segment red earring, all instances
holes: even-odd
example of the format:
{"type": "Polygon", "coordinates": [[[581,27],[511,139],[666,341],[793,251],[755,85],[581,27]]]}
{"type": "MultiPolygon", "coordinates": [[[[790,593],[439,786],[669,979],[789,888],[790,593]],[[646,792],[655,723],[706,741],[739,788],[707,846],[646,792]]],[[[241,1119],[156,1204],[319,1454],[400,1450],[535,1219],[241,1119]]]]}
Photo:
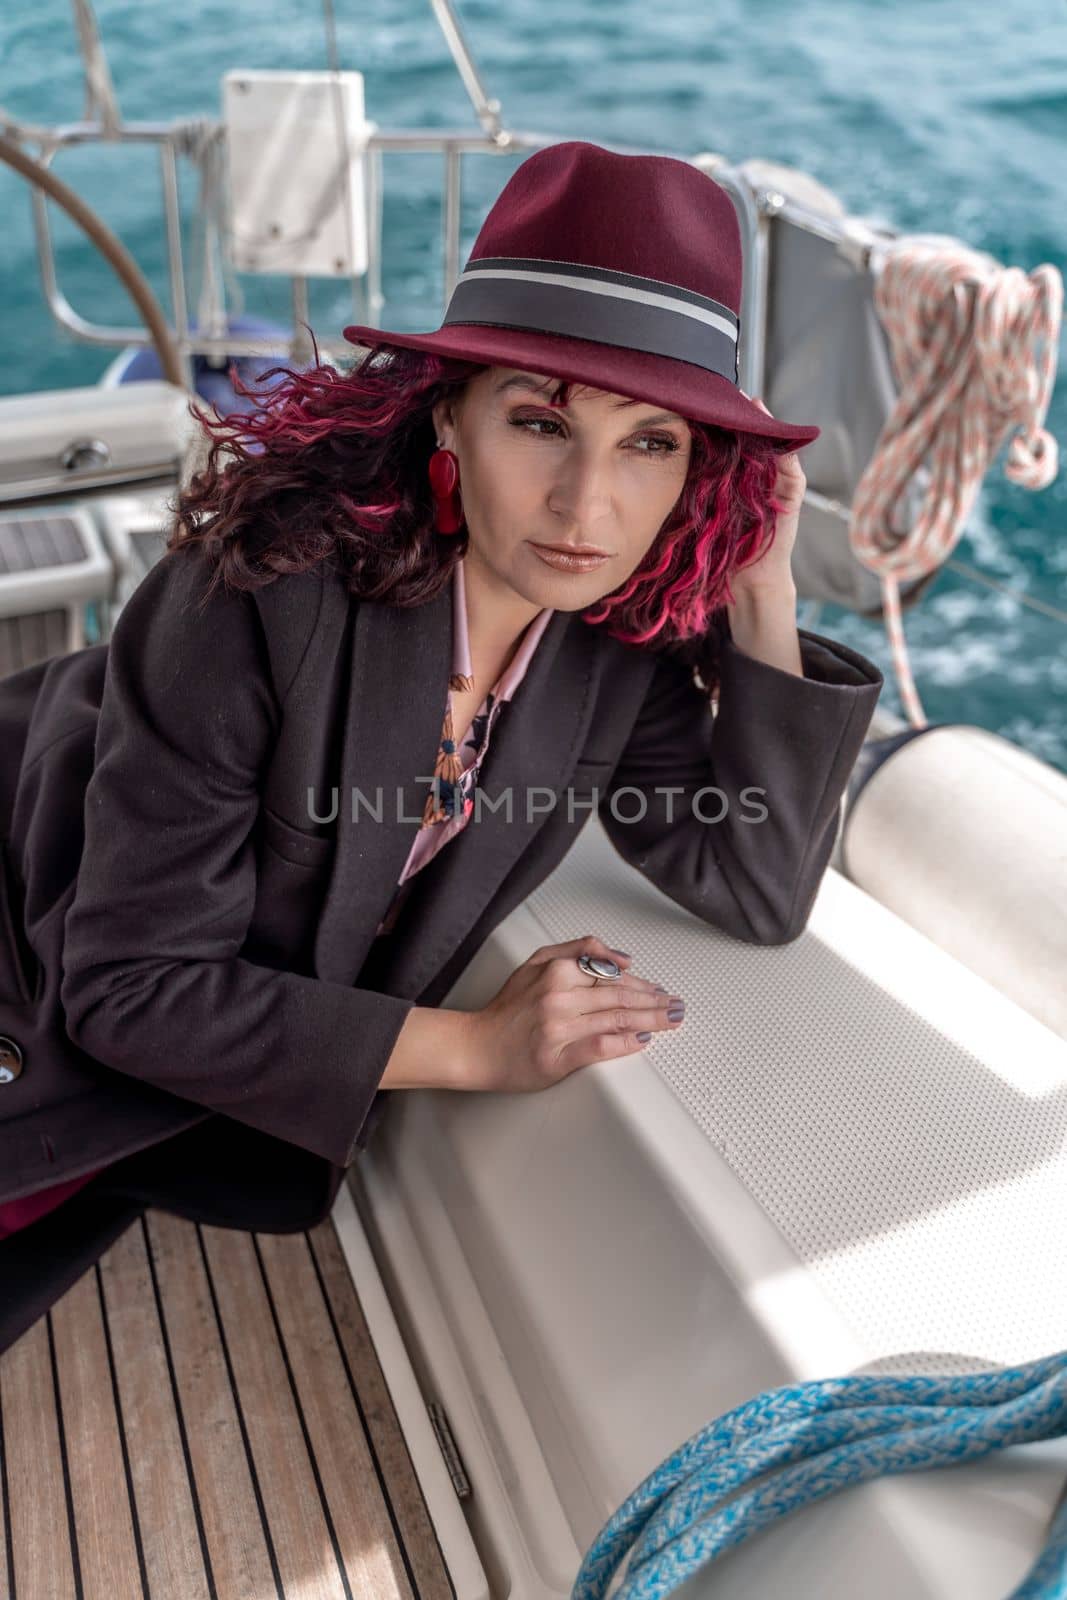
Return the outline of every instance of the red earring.
{"type": "Polygon", "coordinates": [[[429,461],[429,478],[434,501],[434,526],[436,531],[443,534],[452,535],[461,531],[463,524],[462,506],[458,489],[458,459],[451,450],[438,448],[429,461]]]}

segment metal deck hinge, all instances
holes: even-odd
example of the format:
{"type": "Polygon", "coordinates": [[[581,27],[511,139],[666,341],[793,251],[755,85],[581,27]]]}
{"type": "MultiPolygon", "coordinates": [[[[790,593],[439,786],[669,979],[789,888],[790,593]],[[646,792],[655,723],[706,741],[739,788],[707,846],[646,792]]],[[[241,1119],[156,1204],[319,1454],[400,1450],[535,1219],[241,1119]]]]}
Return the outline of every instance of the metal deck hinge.
{"type": "Polygon", "coordinates": [[[427,1401],[427,1408],[442,1455],[458,1498],[462,1499],[469,1498],[472,1492],[470,1481],[466,1473],[443,1407],[436,1401],[427,1401]]]}

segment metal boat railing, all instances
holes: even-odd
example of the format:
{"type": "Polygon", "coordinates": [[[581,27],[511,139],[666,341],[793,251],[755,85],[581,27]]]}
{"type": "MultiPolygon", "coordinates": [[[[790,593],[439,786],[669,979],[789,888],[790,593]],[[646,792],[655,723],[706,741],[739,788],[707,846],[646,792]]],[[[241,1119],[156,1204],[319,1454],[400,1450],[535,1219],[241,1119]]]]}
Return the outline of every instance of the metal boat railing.
{"type": "MultiPolygon", "coordinates": [[[[92,144],[154,144],[158,146],[171,306],[175,339],[190,378],[189,357],[195,354],[218,358],[270,354],[277,348],[252,336],[190,328],[179,199],[178,162],[181,152],[197,161],[203,178],[214,140],[225,139],[225,124],[205,118],[166,124],[154,121],[126,122],[122,119],[91,0],[73,0],[79,47],[85,68],[88,111],[96,110],[96,119],[42,128],[15,121],[0,111],[0,124],[18,138],[35,140],[40,145],[39,161],[49,166],[61,149],[92,144]]],[[[430,0],[430,6],[482,130],[383,130],[374,126],[356,160],[365,161],[368,253],[367,271],[351,278],[358,321],[377,328],[382,310],[382,153],[430,153],[442,156],[441,242],[445,306],[460,275],[463,157],[470,154],[514,155],[528,153],[560,141],[552,136],[509,130],[501,124],[501,103],[486,90],[451,0],[430,0]]],[[[765,212],[741,178],[720,155],[679,156],[712,173],[734,199],[741,228],[746,267],[741,311],[740,380],[748,394],[762,391],[768,246],[762,217],[786,203],[782,195],[767,195],[765,212]]],[[[55,322],[80,342],[108,346],[146,346],[152,342],[144,329],[103,324],[80,314],[60,287],[45,196],[36,186],[31,191],[42,293],[55,322]]],[[[295,346],[307,340],[298,322],[307,321],[308,282],[297,275],[289,279],[295,346]]],[[[326,55],[331,75],[341,71],[332,0],[322,0],[326,55]]],[[[341,338],[318,340],[321,352],[334,360],[351,354],[352,347],[341,338]]],[[[619,154],[647,154],[647,150],[606,143],[619,154]]]]}
{"type": "MultiPolygon", "coordinates": [[[[383,184],[382,157],[386,152],[435,154],[442,159],[440,243],[445,305],[460,275],[464,156],[474,155],[512,156],[529,153],[561,141],[552,136],[509,130],[493,134],[459,130],[378,129],[368,136],[364,151],[354,159],[366,161],[368,263],[366,273],[351,276],[362,323],[381,327],[383,242],[382,237],[383,184]]],[[[224,123],[203,119],[195,123],[126,122],[110,137],[96,123],[76,122],[47,128],[47,143],[36,158],[49,167],[61,150],[97,145],[155,145],[158,149],[170,310],[176,342],[186,360],[194,354],[218,358],[276,354],[278,341],[237,332],[217,332],[191,327],[179,195],[179,161],[194,146],[204,161],[210,141],[225,138],[224,123]]],[[[709,153],[680,157],[708,170],[733,198],[741,229],[746,268],[741,313],[740,376],[743,390],[758,393],[763,380],[765,302],[767,277],[766,219],[788,202],[774,193],[757,194],[723,158],[709,153]]],[[[81,343],[111,347],[147,347],[152,342],[144,327],[104,323],[82,313],[65,293],[59,277],[45,194],[30,187],[42,297],[56,323],[81,343]]],[[[288,277],[294,325],[308,318],[308,279],[295,275],[288,277]]],[[[318,339],[321,354],[335,360],[352,354],[352,347],[340,335],[318,339]]],[[[645,150],[607,142],[604,146],[622,154],[648,154],[645,150]]],[[[3,120],[17,138],[26,132],[7,118],[3,120]]]]}

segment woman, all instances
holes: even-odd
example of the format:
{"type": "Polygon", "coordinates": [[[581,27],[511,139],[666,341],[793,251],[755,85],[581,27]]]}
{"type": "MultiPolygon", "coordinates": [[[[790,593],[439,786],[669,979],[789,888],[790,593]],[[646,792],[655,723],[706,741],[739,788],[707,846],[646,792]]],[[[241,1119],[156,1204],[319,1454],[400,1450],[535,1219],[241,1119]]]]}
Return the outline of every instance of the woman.
{"type": "Polygon", "coordinates": [[[423,1086],[538,1091],[589,1062],[626,1055],[682,1022],[684,1003],[597,932],[534,951],[481,1012],[448,1011],[439,1002],[489,933],[560,862],[594,805],[621,856],[678,903],[735,937],[761,944],[795,939],[804,926],[835,841],[840,801],[883,681],[859,653],[797,628],[790,558],[805,481],[796,453],[819,429],[779,422],[736,383],[742,256],[732,201],[696,167],[665,157],[624,157],[576,140],[540,151],[520,165],[489,213],[439,331],[421,336],[345,328],[370,354],[353,372],[291,373],[254,414],[204,421],[214,436],[206,464],[181,499],[168,551],[123,608],[110,642],[8,679],[0,718],[33,701],[0,815],[8,845],[12,916],[0,992],[0,1147],[8,1154],[0,1172],[0,1348],[18,1336],[149,1203],[221,1225],[295,1231],[327,1215],[345,1168],[368,1137],[380,1091],[423,1086]]]}

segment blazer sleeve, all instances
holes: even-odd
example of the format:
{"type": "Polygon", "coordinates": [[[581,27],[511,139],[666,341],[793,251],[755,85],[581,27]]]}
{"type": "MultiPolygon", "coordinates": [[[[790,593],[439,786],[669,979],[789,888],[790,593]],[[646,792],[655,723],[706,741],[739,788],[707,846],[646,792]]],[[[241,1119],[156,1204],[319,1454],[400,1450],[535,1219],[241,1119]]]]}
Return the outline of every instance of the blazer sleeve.
{"type": "Polygon", "coordinates": [[[93,769],[85,794],[85,839],[75,892],[64,923],[62,1000],[68,1036],[101,1063],[310,1150],[344,1167],[355,1157],[356,1141],[412,1001],[255,964],[240,955],[253,915],[257,879],[253,833],[264,778],[280,716],[262,625],[252,595],[218,589],[204,606],[205,570],[199,553],[179,549],[157,562],[125,604],[111,633],[93,769]]]}
{"type": "Polygon", "coordinates": [[[718,712],[693,681],[692,664],[667,651],[661,655],[640,712],[597,812],[620,855],[674,901],[737,939],[762,944],[789,943],[804,930],[835,843],[842,798],[884,681],[880,670],[860,653],[802,628],[798,630],[804,677],[752,658],[734,643],[725,617],[705,639],[705,653],[718,660],[718,712]]]}

